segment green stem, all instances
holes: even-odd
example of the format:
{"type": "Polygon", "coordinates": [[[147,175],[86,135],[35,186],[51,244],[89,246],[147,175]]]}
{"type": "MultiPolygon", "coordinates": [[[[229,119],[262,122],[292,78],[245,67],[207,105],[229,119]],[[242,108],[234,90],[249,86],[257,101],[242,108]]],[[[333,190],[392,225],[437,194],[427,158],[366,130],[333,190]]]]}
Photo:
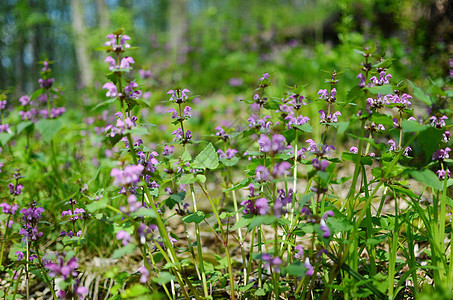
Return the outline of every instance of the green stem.
{"type": "MultiPolygon", "coordinates": [[[[195,230],[197,242],[197,251],[200,268],[202,279],[203,289],[205,297],[209,296],[207,284],[206,275],[204,266],[204,262],[202,252],[201,243],[200,232],[198,223],[195,222],[195,230]]],[[[191,196],[192,196],[194,211],[195,214],[197,211],[197,205],[195,197],[194,189],[193,184],[190,184],[191,196]]]]}
{"type": "Polygon", "coordinates": [[[0,267],[2,266],[4,250],[6,245],[7,238],[9,229],[9,225],[8,227],[11,218],[11,214],[10,214],[7,219],[6,224],[5,234],[3,240],[2,246],[0,252],[0,267]]]}
{"type": "Polygon", "coordinates": [[[227,237],[224,231],[223,225],[221,221],[216,207],[212,199],[209,194],[203,186],[199,183],[198,183],[203,192],[206,196],[210,204],[214,214],[218,223],[218,225],[222,235],[224,247],[228,265],[228,269],[230,280],[230,299],[234,300],[235,298],[234,281],[234,277],[233,273],[231,260],[228,247],[228,242],[227,237]]]}
{"type": "Polygon", "coordinates": [[[47,275],[47,273],[43,265],[39,251],[39,249],[37,241],[34,242],[35,245],[38,262],[39,265],[45,281],[49,288],[51,292],[54,299],[56,300],[57,298],[53,287],[47,275]]]}

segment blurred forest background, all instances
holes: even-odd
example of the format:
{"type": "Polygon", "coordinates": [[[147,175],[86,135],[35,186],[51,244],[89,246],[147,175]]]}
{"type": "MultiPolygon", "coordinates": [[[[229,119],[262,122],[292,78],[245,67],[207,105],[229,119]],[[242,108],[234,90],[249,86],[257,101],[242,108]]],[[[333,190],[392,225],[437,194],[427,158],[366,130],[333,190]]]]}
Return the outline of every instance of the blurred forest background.
{"type": "MultiPolygon", "coordinates": [[[[46,59],[53,61],[53,70],[56,83],[65,93],[67,99],[82,99],[77,96],[82,90],[86,104],[104,96],[102,89],[107,69],[104,52],[94,50],[104,44],[106,35],[121,27],[132,38],[131,45],[139,47],[133,54],[136,70],[143,69],[152,71],[150,91],[162,90],[154,97],[160,97],[175,84],[187,86],[197,94],[238,93],[253,88],[256,81],[264,72],[270,72],[273,79],[284,85],[299,83],[322,84],[325,76],[319,74],[323,70],[344,70],[358,65],[362,58],[351,50],[376,42],[381,54],[396,58],[391,72],[401,79],[408,78],[414,81],[433,76],[448,76],[449,69],[448,62],[453,53],[453,1],[448,0],[338,0],[122,0],[0,0],[0,89],[16,96],[31,92],[38,87],[39,61],[46,59]]],[[[72,104],[77,105],[79,100],[74,100],[72,104]]]]}

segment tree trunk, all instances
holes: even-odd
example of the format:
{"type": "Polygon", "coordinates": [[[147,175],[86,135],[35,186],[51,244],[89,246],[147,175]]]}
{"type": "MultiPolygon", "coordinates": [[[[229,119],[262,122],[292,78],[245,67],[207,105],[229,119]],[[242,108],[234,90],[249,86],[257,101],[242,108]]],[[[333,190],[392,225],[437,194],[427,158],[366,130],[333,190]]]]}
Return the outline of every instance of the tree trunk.
{"type": "Polygon", "coordinates": [[[168,38],[169,36],[168,44],[173,62],[176,63],[185,61],[187,49],[187,43],[186,36],[188,25],[187,0],[170,0],[168,8],[168,38]]]}
{"type": "Polygon", "coordinates": [[[96,0],[96,5],[98,12],[99,20],[99,24],[98,24],[101,29],[106,30],[110,25],[110,21],[108,11],[108,9],[105,3],[105,0],[96,0]]]}
{"type": "Polygon", "coordinates": [[[87,43],[85,42],[86,34],[86,30],[83,13],[82,4],[81,0],[71,0],[71,5],[72,21],[74,36],[74,41],[76,56],[80,73],[80,88],[88,87],[92,86],[93,82],[93,71],[91,67],[87,46],[87,43]]]}

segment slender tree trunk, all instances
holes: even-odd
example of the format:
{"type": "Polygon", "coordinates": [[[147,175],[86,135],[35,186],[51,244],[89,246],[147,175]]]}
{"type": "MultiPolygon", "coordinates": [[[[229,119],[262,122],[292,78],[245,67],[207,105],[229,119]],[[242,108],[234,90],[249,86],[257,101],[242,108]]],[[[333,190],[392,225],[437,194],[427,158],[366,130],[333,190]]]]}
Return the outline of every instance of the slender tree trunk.
{"type": "Polygon", "coordinates": [[[96,0],[96,6],[98,11],[99,21],[99,27],[104,30],[106,30],[110,25],[110,21],[108,11],[108,9],[105,3],[105,0],[96,0]]]}
{"type": "Polygon", "coordinates": [[[168,43],[172,59],[176,62],[181,61],[185,61],[187,45],[186,35],[188,26],[187,0],[169,0],[168,13],[168,34],[169,38],[168,43]]]}
{"type": "Polygon", "coordinates": [[[93,71],[90,63],[87,45],[85,41],[86,33],[86,29],[84,21],[83,10],[82,4],[81,0],[71,0],[71,5],[72,21],[74,36],[74,41],[76,56],[80,73],[80,88],[88,87],[92,86],[93,82],[93,71]]]}

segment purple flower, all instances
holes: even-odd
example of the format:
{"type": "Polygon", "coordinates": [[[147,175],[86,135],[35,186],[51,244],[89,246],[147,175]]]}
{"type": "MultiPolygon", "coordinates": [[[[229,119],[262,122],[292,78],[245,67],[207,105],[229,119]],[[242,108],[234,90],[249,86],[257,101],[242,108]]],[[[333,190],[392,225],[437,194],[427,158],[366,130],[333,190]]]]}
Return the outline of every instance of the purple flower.
{"type": "Polygon", "coordinates": [[[184,109],[184,118],[187,119],[191,118],[192,114],[191,116],[191,111],[192,111],[191,107],[187,106],[184,109]]]}
{"type": "Polygon", "coordinates": [[[330,237],[330,230],[326,223],[324,219],[321,219],[320,222],[320,229],[324,232],[323,237],[326,238],[330,237]]]}
{"type": "Polygon", "coordinates": [[[109,63],[109,70],[111,71],[115,69],[116,67],[116,63],[115,59],[110,56],[107,56],[104,62],[109,63]]]}
{"type": "Polygon", "coordinates": [[[447,143],[451,138],[451,134],[450,131],[445,131],[443,134],[443,141],[447,143]]]}
{"type": "Polygon", "coordinates": [[[269,179],[270,173],[266,167],[262,165],[260,165],[256,167],[255,172],[256,176],[256,180],[261,182],[266,181],[269,179]]]}
{"type": "Polygon", "coordinates": [[[394,141],[392,140],[394,139],[390,139],[388,142],[388,143],[390,146],[390,151],[395,151],[399,148],[398,147],[394,141]]]}
{"type": "Polygon", "coordinates": [[[255,206],[258,214],[262,215],[266,215],[269,211],[270,207],[269,206],[268,200],[265,198],[260,198],[255,201],[255,206]]]}
{"type": "Polygon", "coordinates": [[[183,132],[181,128],[179,128],[171,133],[176,136],[174,137],[173,141],[178,142],[176,141],[181,141],[183,138],[183,132]]]}
{"type": "Polygon", "coordinates": [[[266,153],[270,151],[271,147],[271,140],[267,135],[261,134],[259,140],[257,141],[260,146],[260,151],[266,153]]]}
{"type": "Polygon", "coordinates": [[[322,219],[325,220],[330,216],[332,217],[334,216],[334,212],[331,210],[327,211],[326,211],[323,216],[322,219]]]}
{"type": "Polygon", "coordinates": [[[365,76],[361,73],[359,73],[356,78],[357,78],[361,81],[360,82],[358,86],[362,88],[365,87],[365,76]]]}
{"type": "Polygon", "coordinates": [[[172,113],[172,119],[179,119],[179,117],[178,112],[173,108],[171,108],[167,111],[170,113],[172,113]]]}
{"type": "Polygon", "coordinates": [[[357,154],[358,152],[358,148],[354,146],[351,146],[349,151],[354,154],[357,154]]]}
{"type": "Polygon", "coordinates": [[[449,152],[452,150],[448,147],[444,148],[446,149],[442,149],[435,151],[432,157],[432,160],[444,160],[449,158],[449,152]]]}
{"type": "Polygon", "coordinates": [[[320,161],[316,158],[315,157],[312,161],[312,166],[316,169],[320,171],[325,171],[329,164],[327,160],[322,160],[320,161]]]}
{"type": "Polygon", "coordinates": [[[304,250],[302,245],[299,245],[295,247],[295,250],[298,251],[298,252],[294,254],[294,257],[297,259],[302,259],[304,256],[304,250]]]}
{"type": "Polygon", "coordinates": [[[370,81],[376,85],[380,86],[385,84],[389,84],[389,79],[393,77],[392,76],[391,74],[386,74],[386,72],[385,71],[381,71],[379,74],[380,76],[379,80],[376,76],[371,77],[370,80],[370,81]]]}
{"type": "Polygon", "coordinates": [[[19,205],[15,204],[12,205],[12,206],[7,203],[0,203],[0,208],[2,208],[2,212],[6,214],[10,214],[14,215],[19,207],[19,205]]]}
{"type": "Polygon", "coordinates": [[[269,78],[269,74],[268,73],[264,73],[264,75],[260,78],[260,82],[261,81],[265,80],[269,78]]]}
{"type": "Polygon", "coordinates": [[[123,230],[122,230],[117,233],[116,238],[117,240],[121,240],[122,241],[122,245],[125,246],[131,242],[132,240],[130,234],[123,230]]]}
{"type": "Polygon", "coordinates": [[[140,77],[143,79],[147,79],[151,77],[151,75],[152,75],[150,70],[148,70],[140,69],[139,72],[140,77]]]}
{"type": "Polygon", "coordinates": [[[135,63],[134,59],[131,57],[126,57],[122,58],[122,59],[120,63],[120,69],[128,69],[132,67],[129,65],[135,63]]]}
{"type": "Polygon", "coordinates": [[[441,116],[443,117],[432,116],[430,117],[431,123],[431,125],[437,128],[441,128],[445,126],[446,125],[445,120],[446,120],[449,118],[445,115],[441,116]]]}
{"type": "Polygon", "coordinates": [[[29,96],[25,95],[21,97],[20,96],[19,100],[22,106],[27,106],[25,105],[31,104],[31,100],[29,96]]]}
{"type": "Polygon", "coordinates": [[[110,82],[108,82],[104,84],[103,89],[107,89],[108,90],[106,94],[107,97],[117,97],[118,95],[117,89],[116,85],[110,82]]]}
{"type": "Polygon", "coordinates": [[[136,183],[139,181],[139,177],[144,169],[144,165],[129,165],[124,168],[124,170],[121,170],[116,168],[112,169],[110,175],[115,178],[114,183],[116,185],[121,185],[123,186],[131,184],[136,183]]]}
{"type": "Polygon", "coordinates": [[[139,271],[141,274],[140,281],[141,283],[145,283],[148,282],[150,274],[148,270],[145,266],[141,266],[139,269],[139,271]]]}
{"type": "Polygon", "coordinates": [[[312,276],[314,272],[314,270],[311,264],[310,265],[310,261],[308,257],[305,260],[304,265],[307,270],[306,272],[306,276],[312,276]]]}
{"type": "Polygon", "coordinates": [[[283,161],[283,162],[275,164],[273,171],[273,175],[276,177],[286,176],[289,175],[290,172],[289,171],[291,167],[291,165],[289,162],[285,161],[283,161]]]}
{"type": "Polygon", "coordinates": [[[450,178],[451,174],[449,169],[445,170],[441,169],[436,172],[440,180],[445,180],[447,177],[447,179],[450,178]]]}
{"type": "Polygon", "coordinates": [[[173,154],[175,148],[174,146],[170,146],[166,145],[165,144],[164,149],[162,153],[163,156],[171,156],[169,155],[173,154]]]}
{"type": "Polygon", "coordinates": [[[15,260],[19,261],[24,259],[24,255],[23,252],[19,251],[17,251],[13,254],[18,255],[17,259],[15,260]]]}

